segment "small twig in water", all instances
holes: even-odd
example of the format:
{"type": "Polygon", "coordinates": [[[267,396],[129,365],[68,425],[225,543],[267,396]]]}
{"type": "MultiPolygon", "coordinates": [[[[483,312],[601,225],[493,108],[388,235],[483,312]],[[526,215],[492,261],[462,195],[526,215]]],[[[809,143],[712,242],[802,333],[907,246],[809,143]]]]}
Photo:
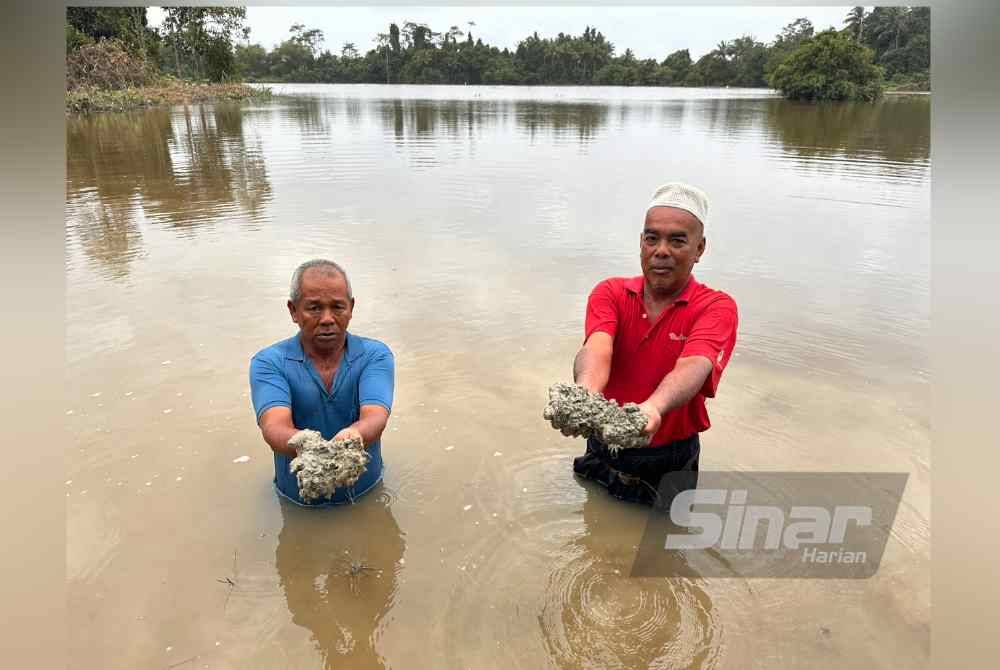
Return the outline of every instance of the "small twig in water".
{"type": "Polygon", "coordinates": [[[228,577],[221,579],[217,579],[217,582],[230,585],[229,586],[224,604],[223,612],[225,613],[231,595],[236,585],[235,579],[237,575],[237,554],[238,550],[234,550],[234,555],[232,573],[232,578],[228,577]]]}
{"type": "Polygon", "coordinates": [[[347,556],[344,560],[346,563],[346,568],[342,574],[350,579],[349,587],[353,595],[359,594],[359,579],[367,572],[373,572],[382,573],[381,569],[369,565],[364,559],[356,560],[352,559],[348,549],[344,551],[347,556]]]}

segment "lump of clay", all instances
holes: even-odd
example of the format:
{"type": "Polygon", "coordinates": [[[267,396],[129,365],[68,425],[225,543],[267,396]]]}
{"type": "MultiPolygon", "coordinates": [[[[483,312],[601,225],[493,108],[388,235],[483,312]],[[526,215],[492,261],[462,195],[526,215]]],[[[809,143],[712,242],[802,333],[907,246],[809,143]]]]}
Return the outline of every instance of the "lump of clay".
{"type": "Polygon", "coordinates": [[[317,500],[331,497],[338,487],[353,486],[364,472],[370,458],[360,438],[344,440],[324,440],[319,432],[311,430],[301,430],[289,439],[288,446],[295,448],[299,454],[290,462],[290,471],[297,476],[300,496],[307,503],[317,500]]]}
{"type": "Polygon", "coordinates": [[[643,432],[648,419],[636,403],[626,403],[623,407],[597,393],[591,393],[583,387],[575,384],[556,383],[549,387],[549,402],[542,415],[555,428],[570,436],[594,437],[608,447],[612,454],[617,453],[618,449],[643,447],[648,445],[648,438],[643,432]]]}

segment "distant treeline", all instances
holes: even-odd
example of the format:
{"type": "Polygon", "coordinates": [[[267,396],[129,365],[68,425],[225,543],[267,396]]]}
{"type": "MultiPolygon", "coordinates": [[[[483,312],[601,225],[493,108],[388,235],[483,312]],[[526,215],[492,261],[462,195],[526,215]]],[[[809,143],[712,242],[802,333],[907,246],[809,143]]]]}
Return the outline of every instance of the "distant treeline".
{"type": "MultiPolygon", "coordinates": [[[[788,25],[768,44],[747,35],[719,43],[716,48],[693,62],[688,49],[674,50],[661,60],[637,58],[629,48],[619,55],[615,46],[598,29],[587,27],[579,37],[561,33],[553,38],[540,37],[537,32],[520,41],[515,50],[496,48],[475,37],[475,26],[468,26],[465,31],[456,26],[437,33],[427,26],[406,21],[401,28],[394,23],[376,38],[376,47],[362,55],[353,43],[345,43],[338,54],[320,48],[323,32],[298,24],[291,26],[290,37],[270,51],[257,44],[235,46],[235,59],[240,72],[247,80],[282,82],[459,84],[702,86],[767,87],[771,73],[801,44],[815,35],[811,21],[801,18],[788,25]]],[[[846,18],[842,32],[872,50],[874,63],[882,65],[889,81],[928,73],[929,63],[930,8],[879,7],[869,12],[858,6],[846,18]]]]}
{"type": "MultiPolygon", "coordinates": [[[[438,32],[415,22],[391,23],[387,32],[376,35],[376,46],[363,54],[353,43],[344,43],[337,54],[323,47],[323,31],[296,24],[290,27],[289,37],[271,50],[250,42],[244,7],[166,7],[164,24],[157,29],[146,25],[145,8],[68,8],[67,13],[67,49],[103,38],[115,38],[160,71],[183,79],[236,80],[275,82],[547,85],[605,85],[770,87],[775,71],[802,45],[815,37],[812,23],[803,17],[789,24],[768,44],[748,35],[724,41],[694,62],[687,48],[668,52],[662,60],[637,58],[628,47],[621,53],[598,29],[587,27],[579,37],[562,33],[549,39],[535,33],[520,41],[514,50],[492,46],[475,37],[475,23],[438,32]]],[[[846,17],[838,35],[869,49],[872,62],[880,67],[888,83],[929,88],[930,8],[878,7],[870,11],[855,6],[846,17]]]]}

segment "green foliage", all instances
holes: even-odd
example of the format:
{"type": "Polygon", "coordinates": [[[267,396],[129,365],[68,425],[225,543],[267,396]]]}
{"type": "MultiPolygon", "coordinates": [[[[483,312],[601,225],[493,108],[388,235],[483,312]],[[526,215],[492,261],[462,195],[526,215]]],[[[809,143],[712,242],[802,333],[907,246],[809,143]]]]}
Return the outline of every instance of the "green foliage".
{"type": "Polygon", "coordinates": [[[115,40],[125,48],[130,54],[145,57],[147,50],[147,43],[156,34],[147,26],[146,7],[68,7],[66,13],[68,53],[70,44],[70,27],[74,32],[74,48],[105,39],[115,40]],[[82,35],[89,39],[80,38],[76,35],[82,35]]]}
{"type": "Polygon", "coordinates": [[[844,21],[846,27],[850,35],[857,40],[862,39],[864,20],[866,16],[866,12],[864,6],[856,6],[851,9],[844,21]]]}
{"type": "Polygon", "coordinates": [[[804,41],[814,37],[814,28],[811,22],[805,18],[799,18],[784,27],[769,49],[764,67],[763,75],[765,80],[769,81],[772,74],[804,41]]]}
{"type": "Polygon", "coordinates": [[[247,45],[241,45],[237,44],[234,48],[234,58],[237,72],[240,77],[251,81],[255,81],[259,78],[260,74],[267,71],[268,63],[268,53],[263,47],[257,44],[247,45]]]}
{"type": "Polygon", "coordinates": [[[65,26],[66,48],[67,57],[82,46],[95,43],[92,37],[81,31],[71,24],[67,22],[65,26]]]}
{"type": "Polygon", "coordinates": [[[679,84],[685,80],[692,66],[692,60],[688,49],[684,49],[673,52],[665,58],[661,65],[669,74],[670,82],[679,84]]]}
{"type": "Polygon", "coordinates": [[[921,81],[930,79],[930,7],[877,7],[866,13],[863,7],[854,7],[845,20],[845,32],[856,41],[870,48],[874,53],[874,62],[884,68],[887,77],[893,80],[921,81]]]}
{"type": "Polygon", "coordinates": [[[206,76],[210,81],[221,82],[237,78],[238,74],[238,69],[232,46],[226,40],[214,39],[207,42],[204,49],[204,71],[206,76]]]}
{"type": "Polygon", "coordinates": [[[245,27],[246,9],[241,7],[165,7],[164,38],[172,56],[162,64],[176,76],[221,81],[233,78],[237,73],[237,65],[233,52],[234,39],[238,36],[248,37],[249,28],[245,27]]]}
{"type": "MultiPolygon", "coordinates": [[[[786,25],[770,44],[746,35],[722,42],[693,62],[688,49],[669,51],[662,61],[638,58],[627,48],[621,55],[600,31],[588,25],[580,36],[562,33],[554,37],[526,36],[513,50],[495,48],[472,36],[473,22],[467,32],[456,25],[437,33],[428,25],[409,21],[389,24],[387,32],[376,35],[375,47],[364,53],[354,44],[346,44],[334,52],[323,48],[323,32],[300,24],[292,25],[287,39],[271,50],[250,43],[244,7],[165,7],[164,24],[157,30],[147,27],[144,7],[68,7],[66,34],[67,57],[103,39],[113,39],[134,58],[146,63],[148,68],[183,79],[221,81],[231,80],[348,83],[406,83],[551,85],[698,86],[766,87],[780,81],[785,91],[803,97],[878,97],[871,71],[839,67],[824,71],[835,58],[819,59],[814,45],[803,52],[815,60],[810,75],[800,73],[808,56],[799,53],[818,39],[809,20],[802,17],[786,25]]],[[[929,78],[929,8],[879,7],[869,12],[857,6],[846,15],[841,38],[868,48],[892,84],[921,87],[929,78]]],[[[829,47],[829,37],[819,41],[829,47]]],[[[838,42],[838,53],[846,48],[838,42]]]]}
{"type": "Polygon", "coordinates": [[[917,72],[905,74],[901,73],[897,74],[887,81],[886,86],[886,90],[901,92],[930,92],[930,78],[929,71],[924,70],[917,72]]]}
{"type": "Polygon", "coordinates": [[[398,53],[401,51],[400,40],[400,32],[398,26],[394,23],[390,24],[389,39],[390,45],[393,53],[398,53]]]}
{"type": "Polygon", "coordinates": [[[803,42],[771,75],[770,83],[787,97],[793,99],[814,101],[833,100],[853,100],[874,101],[883,94],[883,69],[872,62],[872,52],[848,36],[831,29],[803,42]]]}

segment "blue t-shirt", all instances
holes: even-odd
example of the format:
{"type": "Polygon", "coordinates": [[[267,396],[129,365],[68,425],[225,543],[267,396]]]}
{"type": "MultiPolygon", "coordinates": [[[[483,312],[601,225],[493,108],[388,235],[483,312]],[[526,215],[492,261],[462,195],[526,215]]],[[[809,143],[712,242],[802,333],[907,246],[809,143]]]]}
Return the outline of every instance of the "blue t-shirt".
{"type": "MultiPolygon", "coordinates": [[[[281,406],[291,408],[295,428],[317,430],[326,439],[330,439],[341,430],[359,419],[361,405],[380,405],[391,411],[394,386],[394,358],[389,348],[380,341],[353,335],[348,331],[345,351],[332,386],[332,393],[327,391],[317,370],[304,352],[298,335],[269,346],[256,354],[250,363],[250,388],[258,423],[263,413],[272,407],[281,406]]],[[[381,480],[383,467],[380,440],[368,446],[370,460],[365,471],[352,488],[341,487],[329,498],[316,501],[313,505],[342,504],[365,493],[381,480]]],[[[288,470],[292,458],[274,452],[275,483],[279,493],[300,504],[305,504],[299,494],[297,477],[288,470]]]]}

